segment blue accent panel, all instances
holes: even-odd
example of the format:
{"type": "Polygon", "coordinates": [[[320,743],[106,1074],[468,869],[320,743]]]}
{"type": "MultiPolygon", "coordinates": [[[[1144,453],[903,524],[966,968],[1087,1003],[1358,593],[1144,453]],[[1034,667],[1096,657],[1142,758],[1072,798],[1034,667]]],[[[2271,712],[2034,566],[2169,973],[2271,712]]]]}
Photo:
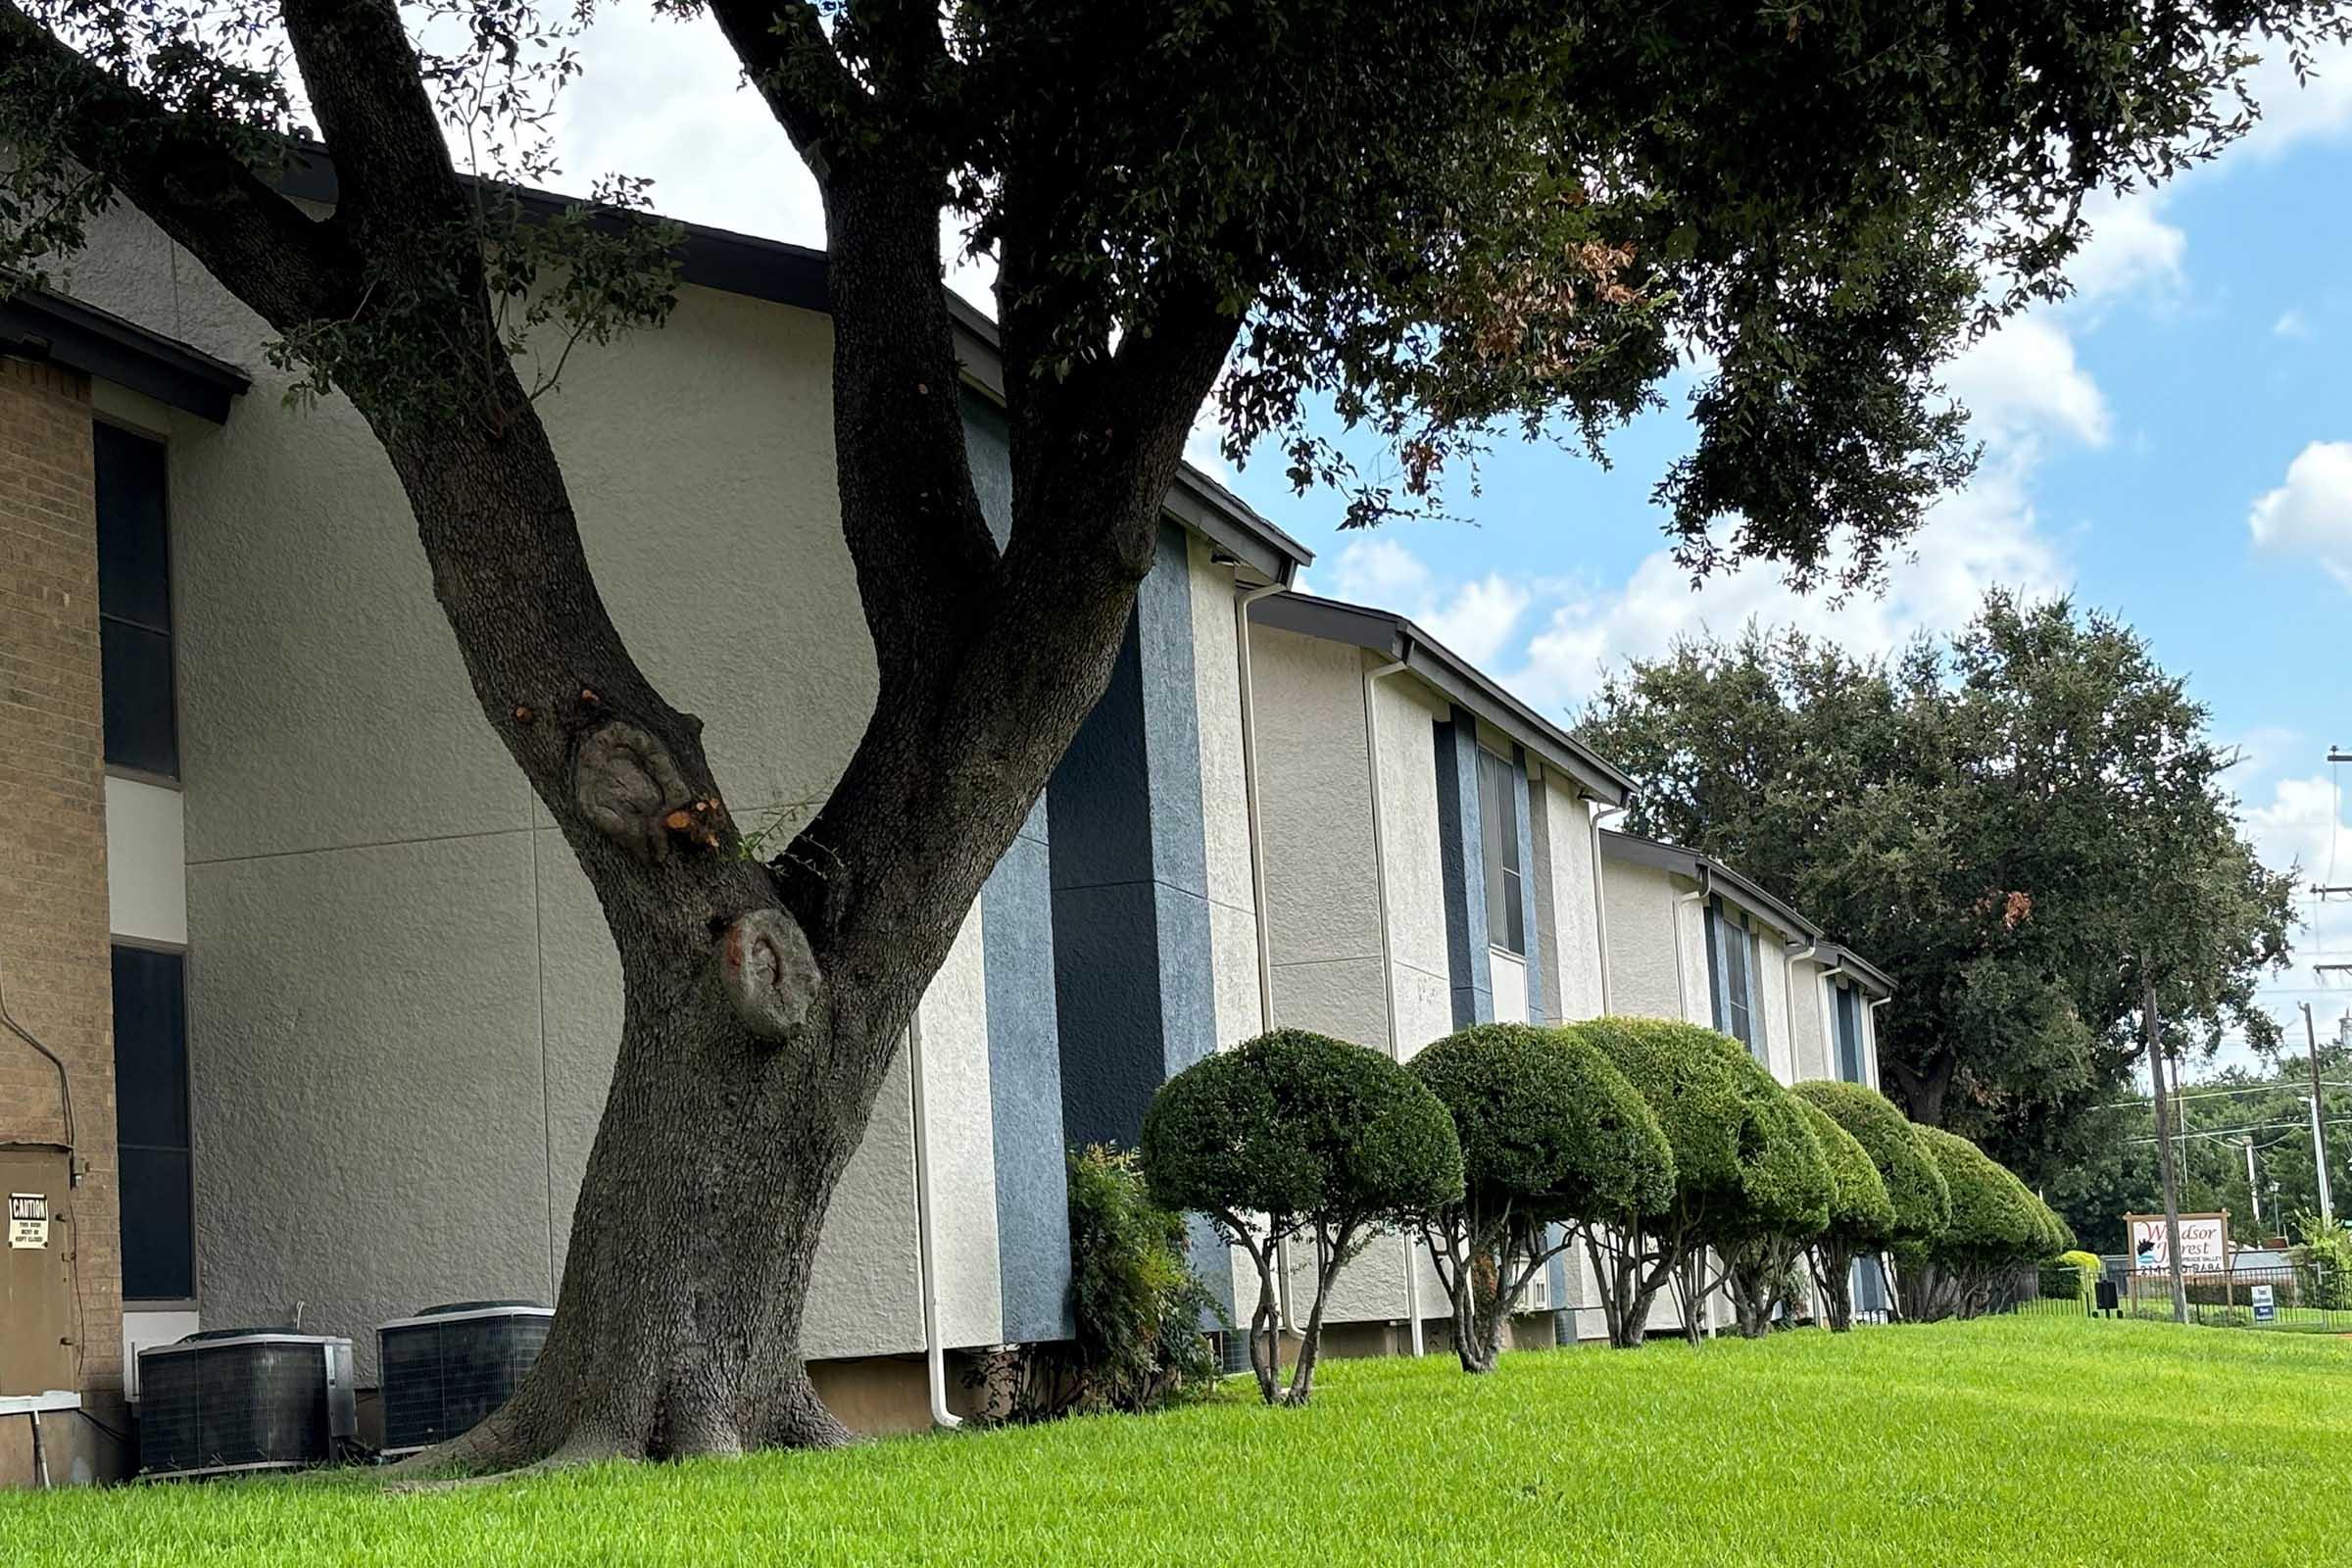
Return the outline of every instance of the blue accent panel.
{"type": "Polygon", "coordinates": [[[1456,1028],[1494,1019],[1477,774],[1476,719],[1468,710],[1455,706],[1450,719],[1435,725],[1438,816],[1453,1022],[1456,1028]]]}
{"type": "Polygon", "coordinates": [[[1544,1002],[1544,976],[1541,961],[1542,948],[1538,915],[1531,789],[1524,749],[1514,745],[1512,753],[1518,861],[1521,868],[1520,884],[1525,954],[1527,1016],[1531,1023],[1542,1024],[1546,1016],[1544,1002]]]}
{"type": "Polygon", "coordinates": [[[1051,780],[1051,875],[1064,1134],[1073,1142],[1134,1147],[1150,1098],[1166,1077],[1216,1050],[1212,956],[1208,913],[1187,543],[1180,529],[1164,526],[1106,691],[1051,780]]]}
{"type": "Polygon", "coordinates": [[[1012,1343],[1067,1338],[1074,1330],[1067,1299],[1071,1275],[1058,1028],[1054,1004],[1054,965],[1047,803],[1041,799],[1021,832],[983,886],[982,909],[1003,1337],[1012,1343]]]}

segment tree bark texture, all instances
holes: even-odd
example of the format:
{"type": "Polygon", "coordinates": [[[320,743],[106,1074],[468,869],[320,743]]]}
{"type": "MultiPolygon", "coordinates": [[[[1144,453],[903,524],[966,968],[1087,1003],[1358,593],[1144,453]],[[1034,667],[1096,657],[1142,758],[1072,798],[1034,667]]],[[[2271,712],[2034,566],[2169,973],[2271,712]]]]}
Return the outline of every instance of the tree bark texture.
{"type": "Polygon", "coordinates": [[[1811,1251],[1813,1270],[1827,1327],[1834,1333],[1850,1332],[1853,1320],[1851,1281],[1858,1252],[1838,1243],[1825,1239],[1816,1243],[1811,1251]]]}

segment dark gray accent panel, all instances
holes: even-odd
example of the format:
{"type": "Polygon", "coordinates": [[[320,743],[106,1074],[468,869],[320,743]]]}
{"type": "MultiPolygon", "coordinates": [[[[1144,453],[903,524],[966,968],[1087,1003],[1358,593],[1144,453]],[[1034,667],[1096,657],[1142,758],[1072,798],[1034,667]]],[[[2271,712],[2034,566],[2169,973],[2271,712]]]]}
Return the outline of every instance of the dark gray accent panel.
{"type": "Polygon", "coordinates": [[[1025,827],[992,873],[982,895],[993,1139],[1004,1339],[1012,1343],[1067,1338],[1074,1331],[1067,1302],[1071,1271],[1054,951],[1047,802],[1040,800],[1025,827]]]}
{"type": "Polygon", "coordinates": [[[1522,931],[1526,934],[1524,960],[1529,1022],[1541,1023],[1544,1018],[1545,978],[1542,964],[1542,943],[1539,933],[1549,925],[1539,925],[1531,790],[1525,748],[1515,745],[1512,750],[1513,786],[1516,800],[1517,851],[1521,873],[1522,931]]]}
{"type": "MultiPolygon", "coordinates": [[[[1166,1078],[1217,1049],[1186,536],[1165,525],[1105,692],[1050,782],[1053,942],[1064,1136],[1072,1143],[1135,1147],[1151,1097],[1166,1078]]],[[[1224,1249],[1202,1225],[1194,1230],[1194,1260],[1222,1298],[1230,1290],[1224,1249]]]]}
{"type": "Polygon", "coordinates": [[[1476,718],[1468,710],[1453,707],[1450,720],[1436,724],[1435,739],[1439,830],[1453,1023],[1458,1028],[1494,1019],[1492,978],[1477,778],[1476,718]]]}

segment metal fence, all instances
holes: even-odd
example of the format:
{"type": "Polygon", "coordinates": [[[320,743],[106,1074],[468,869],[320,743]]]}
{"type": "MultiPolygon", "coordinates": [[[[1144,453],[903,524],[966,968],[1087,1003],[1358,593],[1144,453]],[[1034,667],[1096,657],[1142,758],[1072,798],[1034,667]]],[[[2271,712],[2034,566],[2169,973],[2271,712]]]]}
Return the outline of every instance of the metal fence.
{"type": "MultiPolygon", "coordinates": [[[[2290,1332],[2352,1334],[2352,1276],[2316,1263],[2191,1273],[2183,1279],[2190,1321],[2204,1325],[2290,1332]]],[[[2036,1292],[2014,1292],[2005,1310],[2017,1315],[2169,1320],[2173,1317],[2171,1279],[2166,1272],[2141,1272],[2111,1263],[2103,1281],[2113,1292],[2065,1293],[2062,1280],[2043,1278],[2036,1292]]]]}

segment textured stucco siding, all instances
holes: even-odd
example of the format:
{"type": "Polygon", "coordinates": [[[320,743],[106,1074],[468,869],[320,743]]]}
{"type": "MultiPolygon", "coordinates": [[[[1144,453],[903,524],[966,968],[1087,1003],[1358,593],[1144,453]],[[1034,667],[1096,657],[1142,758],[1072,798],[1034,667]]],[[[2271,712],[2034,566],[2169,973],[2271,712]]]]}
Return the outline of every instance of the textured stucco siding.
{"type": "Polygon", "coordinates": [[[1388,870],[1392,945],[1396,967],[1398,1057],[1409,1060],[1420,1049],[1454,1028],[1448,970],[1447,930],[1436,756],[1436,726],[1448,712],[1443,700],[1409,675],[1396,674],[1376,683],[1374,691],[1380,728],[1383,829],[1388,870]]]}
{"type": "MultiPolygon", "coordinates": [[[[373,439],[340,397],[296,413],[261,350],[270,333],[141,219],[107,217],[68,285],[82,298],[243,366],[256,383],[222,428],[174,417],[172,471],[188,892],[199,1252],[206,1327],[280,1318],[302,1301],[306,1327],[352,1334],[369,1360],[375,1322],[452,1297],[551,1296],[618,1032],[617,967],[584,877],[475,708],[398,486],[373,439]]],[[[612,619],[670,700],[709,720],[704,743],[741,819],[805,809],[837,779],[874,700],[873,662],[838,522],[827,392],[831,327],[823,317],[689,286],[666,327],[577,352],[543,409],[612,619]],[[690,411],[650,439],[647,410],[690,411]]],[[[872,1130],[844,1177],[823,1236],[806,1345],[817,1356],[918,1348],[908,1083],[903,1058],[878,1098],[872,1130]]],[[[935,1097],[957,1100],[933,1151],[953,1217],[947,1312],[959,1343],[996,1335],[985,988],[976,919],[924,1006],[935,1097]]]]}
{"type": "Polygon", "coordinates": [[[1538,915],[1537,930],[1530,940],[1541,943],[1545,980],[1542,1021],[1556,1024],[1596,1016],[1602,1011],[1600,952],[1592,865],[1592,841],[1588,802],[1569,781],[1547,771],[1531,781],[1530,799],[1534,849],[1533,880],[1538,915]]]}
{"type": "Polygon", "coordinates": [[[1216,1043],[1225,1048],[1261,1032],[1255,898],[1243,736],[1233,570],[1213,563],[1209,544],[1191,537],[1187,555],[1199,758],[1199,783],[1211,946],[1216,1043]]]}
{"type": "Polygon", "coordinates": [[[1834,1053],[1829,1040],[1824,1004],[1823,964],[1817,959],[1792,960],[1793,979],[1790,1031],[1794,1052],[1794,1081],[1835,1078],[1834,1053]]]}
{"type": "Polygon", "coordinates": [[[1789,1007],[1790,964],[1786,946],[1786,934],[1760,922],[1755,926],[1757,966],[1755,985],[1764,1026],[1762,1060],[1779,1082],[1795,1082],[1795,1057],[1789,1007]]]}
{"type": "MultiPolygon", "coordinates": [[[[1686,910],[1680,922],[1687,939],[1678,943],[1675,898],[1686,889],[1680,880],[1664,870],[1603,858],[1603,892],[1607,902],[1612,1006],[1619,1014],[1672,1018],[1684,1017],[1686,971],[1690,965],[1689,931],[1699,923],[1686,910]]],[[[1690,988],[1690,1004],[1700,1009],[1699,1021],[1705,1021],[1704,948],[1697,954],[1698,984],[1690,988]]]]}

